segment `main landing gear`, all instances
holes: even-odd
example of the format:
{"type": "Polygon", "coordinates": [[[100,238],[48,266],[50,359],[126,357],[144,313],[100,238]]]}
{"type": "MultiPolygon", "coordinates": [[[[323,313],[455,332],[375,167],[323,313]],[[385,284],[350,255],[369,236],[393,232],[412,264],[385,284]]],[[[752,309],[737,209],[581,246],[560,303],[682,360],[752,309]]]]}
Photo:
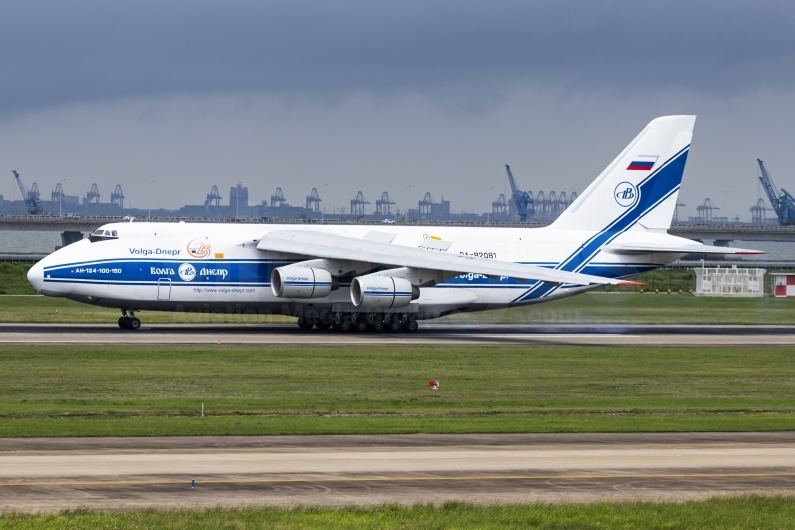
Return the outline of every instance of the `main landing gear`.
{"type": "Polygon", "coordinates": [[[347,332],[351,331],[362,332],[397,332],[401,331],[408,332],[415,332],[419,328],[414,314],[375,313],[336,313],[330,314],[324,311],[319,318],[298,318],[298,324],[299,328],[306,331],[316,328],[322,331],[328,330],[331,326],[335,331],[347,332]]]}
{"type": "Polygon", "coordinates": [[[129,310],[129,316],[127,310],[122,310],[122,316],[119,318],[118,323],[119,327],[123,329],[137,330],[141,327],[141,322],[138,318],[134,316],[134,311],[129,310]]]}

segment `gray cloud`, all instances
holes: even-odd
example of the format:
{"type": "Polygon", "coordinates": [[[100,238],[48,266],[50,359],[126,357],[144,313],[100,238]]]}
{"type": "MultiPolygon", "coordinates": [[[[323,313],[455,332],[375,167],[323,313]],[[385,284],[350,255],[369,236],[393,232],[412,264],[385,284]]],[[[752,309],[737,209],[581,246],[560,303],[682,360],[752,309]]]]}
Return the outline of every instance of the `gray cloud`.
{"type": "Polygon", "coordinates": [[[508,84],[530,83],[556,87],[565,92],[627,94],[651,90],[677,90],[734,94],[764,89],[789,89],[794,81],[795,37],[795,6],[790,2],[581,1],[513,2],[418,1],[414,2],[166,2],[32,1],[0,5],[0,107],[5,114],[63,104],[176,93],[305,92],[330,99],[348,91],[450,93],[465,106],[496,98],[508,84]]]}
{"type": "Polygon", "coordinates": [[[581,1],[515,2],[422,1],[384,2],[166,2],[46,1],[0,2],[0,158],[4,165],[0,194],[14,197],[13,167],[47,192],[63,177],[69,194],[82,194],[97,181],[105,202],[114,185],[120,182],[133,205],[200,203],[213,184],[218,184],[227,198],[229,186],[242,179],[257,203],[282,186],[292,204],[299,204],[313,186],[322,187],[323,206],[343,206],[360,188],[371,201],[386,189],[398,200],[400,208],[413,207],[425,191],[453,200],[453,208],[485,211],[505,186],[503,163],[511,163],[524,188],[582,190],[649,120],[663,114],[694,113],[700,115],[682,194],[689,215],[708,196],[721,206],[721,215],[746,215],[757,198],[755,157],[765,158],[780,185],[792,189],[786,170],[795,119],[795,5],[788,2],[581,1]],[[155,179],[157,190],[140,183],[155,179]]]}

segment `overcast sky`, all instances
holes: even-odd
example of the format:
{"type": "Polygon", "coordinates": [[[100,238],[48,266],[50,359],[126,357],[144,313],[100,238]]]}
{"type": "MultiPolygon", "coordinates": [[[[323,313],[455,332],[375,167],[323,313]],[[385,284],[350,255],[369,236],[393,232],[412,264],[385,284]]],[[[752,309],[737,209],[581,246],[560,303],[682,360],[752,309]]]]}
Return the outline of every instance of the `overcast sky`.
{"type": "Polygon", "coordinates": [[[795,140],[795,6],[792,2],[597,1],[499,2],[379,2],[141,1],[29,1],[0,3],[0,176],[0,194],[13,198],[13,168],[29,183],[37,181],[46,198],[61,178],[67,195],[83,195],[95,181],[105,201],[119,182],[132,206],[200,204],[215,183],[225,200],[238,179],[249,188],[251,202],[260,203],[281,186],[290,204],[301,204],[312,187],[318,187],[326,209],[346,205],[359,189],[372,203],[386,189],[402,209],[413,206],[425,192],[451,200],[453,210],[484,212],[505,188],[503,164],[510,163],[522,188],[533,190],[581,191],[652,118],[666,114],[698,114],[696,132],[682,190],[685,217],[707,196],[722,209],[718,214],[747,218],[758,193],[756,157],[764,159],[778,185],[795,189],[795,172],[786,166],[795,140]]]}

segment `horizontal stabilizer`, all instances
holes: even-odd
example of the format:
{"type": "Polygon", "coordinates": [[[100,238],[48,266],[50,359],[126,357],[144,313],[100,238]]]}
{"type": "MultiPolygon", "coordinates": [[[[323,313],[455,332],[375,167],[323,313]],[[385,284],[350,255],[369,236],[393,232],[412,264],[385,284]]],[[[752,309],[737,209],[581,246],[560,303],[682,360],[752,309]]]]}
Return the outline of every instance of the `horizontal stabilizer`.
{"type": "Polygon", "coordinates": [[[609,245],[603,248],[607,251],[616,254],[645,254],[656,253],[679,254],[705,254],[728,255],[745,255],[764,254],[766,252],[736,248],[705,245],[694,243],[683,245],[644,245],[640,244],[624,245],[609,245]]]}
{"type": "Polygon", "coordinates": [[[376,264],[391,267],[407,267],[420,269],[437,270],[461,274],[479,274],[490,277],[508,277],[523,280],[541,281],[555,284],[562,283],[576,285],[606,284],[625,285],[640,285],[633,282],[558,270],[542,267],[424,249],[370,240],[336,235],[322,232],[290,230],[275,230],[262,237],[257,246],[258,250],[288,253],[316,258],[337,259],[376,264]]]}

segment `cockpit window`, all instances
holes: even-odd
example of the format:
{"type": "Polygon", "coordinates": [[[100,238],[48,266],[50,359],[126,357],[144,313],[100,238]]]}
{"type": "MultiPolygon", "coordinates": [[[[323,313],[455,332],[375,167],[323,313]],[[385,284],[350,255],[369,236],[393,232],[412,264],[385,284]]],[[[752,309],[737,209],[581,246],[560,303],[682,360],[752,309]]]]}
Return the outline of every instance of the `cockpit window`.
{"type": "Polygon", "coordinates": [[[89,237],[89,241],[94,242],[103,241],[113,239],[118,239],[118,231],[114,230],[96,229],[89,237]]]}

